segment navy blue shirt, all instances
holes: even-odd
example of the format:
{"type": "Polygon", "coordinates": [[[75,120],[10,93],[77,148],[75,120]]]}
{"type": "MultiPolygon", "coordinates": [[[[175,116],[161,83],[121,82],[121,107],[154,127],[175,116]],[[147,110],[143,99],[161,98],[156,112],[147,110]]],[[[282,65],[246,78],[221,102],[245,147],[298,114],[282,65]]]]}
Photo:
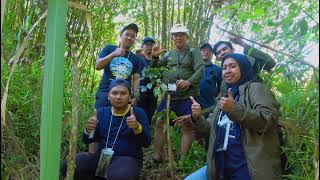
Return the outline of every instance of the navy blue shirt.
{"type": "MultiPolygon", "coordinates": [[[[151,140],[150,131],[148,123],[148,119],[145,113],[142,109],[138,107],[134,107],[133,110],[137,120],[142,126],[142,133],[138,134],[134,134],[134,130],[127,126],[126,120],[130,115],[130,110],[125,116],[121,128],[113,149],[115,156],[129,156],[138,158],[142,160],[143,156],[142,147],[146,147],[150,145],[151,140]]],[[[94,132],[93,141],[99,143],[98,153],[101,153],[101,151],[106,145],[108,135],[109,125],[112,117],[110,132],[108,142],[108,148],[111,148],[114,142],[123,117],[124,116],[118,116],[112,115],[111,106],[106,107],[102,107],[97,110],[97,118],[99,122],[94,132]]],[[[83,133],[83,140],[87,145],[89,136],[83,133]]]]}
{"type": "MultiPolygon", "coordinates": [[[[122,57],[116,57],[112,59],[110,63],[105,66],[102,78],[100,82],[98,91],[107,92],[108,92],[108,88],[110,83],[110,80],[118,78],[121,78],[127,80],[130,84],[131,82],[131,78],[133,74],[138,73],[138,75],[141,71],[140,66],[140,61],[138,56],[133,53],[129,51],[126,51],[124,56],[122,57]]],[[[117,49],[117,46],[111,45],[106,45],[99,54],[98,58],[102,58],[110,54],[117,49]]]]}
{"type": "Polygon", "coordinates": [[[210,63],[205,65],[205,70],[203,79],[200,82],[200,96],[198,97],[198,101],[200,104],[202,108],[207,108],[214,105],[215,100],[213,99],[218,96],[222,79],[222,71],[220,67],[210,62],[210,63]]]}
{"type": "MultiPolygon", "coordinates": [[[[230,128],[228,141],[227,150],[225,151],[219,152],[214,152],[216,156],[217,172],[218,177],[227,177],[232,174],[227,174],[230,172],[237,172],[239,177],[243,177],[240,179],[250,179],[249,174],[247,167],[247,162],[245,156],[244,151],[241,140],[241,129],[240,124],[235,121],[232,121],[230,128]]],[[[217,124],[216,129],[217,134],[216,137],[223,137],[221,138],[216,138],[215,142],[214,151],[216,151],[216,150],[220,143],[222,145],[224,137],[225,134],[220,131],[220,128],[217,124]]],[[[222,111],[221,118],[227,113],[223,112],[222,111]]],[[[237,103],[239,100],[239,96],[235,98],[237,103]]],[[[226,178],[221,178],[224,179],[226,178]]]]}

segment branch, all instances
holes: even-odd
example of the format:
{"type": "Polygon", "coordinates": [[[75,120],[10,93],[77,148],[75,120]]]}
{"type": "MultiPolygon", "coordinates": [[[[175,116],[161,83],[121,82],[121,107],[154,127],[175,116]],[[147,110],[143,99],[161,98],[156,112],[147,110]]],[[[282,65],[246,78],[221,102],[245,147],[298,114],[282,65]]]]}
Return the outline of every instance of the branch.
{"type": "MultiPolygon", "coordinates": [[[[319,25],[319,23],[308,13],[301,7],[301,10],[313,21],[317,24],[318,27],[319,25]]],[[[290,0],[287,1],[291,2],[289,3],[296,4],[290,0]]]]}
{"type": "Polygon", "coordinates": [[[301,63],[306,65],[310,67],[319,72],[319,68],[318,68],[315,66],[304,60],[300,60],[296,58],[296,57],[292,55],[281,51],[273,48],[271,47],[260,43],[249,39],[244,37],[231,32],[227,30],[221,28],[217,26],[216,27],[216,28],[228,33],[239,38],[246,40],[250,42],[258,45],[265,48],[281,54],[291,58],[297,61],[300,61],[301,63]]]}

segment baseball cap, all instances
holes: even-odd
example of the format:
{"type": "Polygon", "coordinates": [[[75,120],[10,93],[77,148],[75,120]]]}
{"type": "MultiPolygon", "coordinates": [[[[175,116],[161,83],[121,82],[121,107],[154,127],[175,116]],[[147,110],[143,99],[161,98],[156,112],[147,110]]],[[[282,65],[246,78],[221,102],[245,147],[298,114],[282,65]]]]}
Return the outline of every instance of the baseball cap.
{"type": "Polygon", "coordinates": [[[212,53],[213,51],[213,50],[212,46],[208,43],[205,43],[201,45],[200,50],[205,49],[203,48],[208,48],[212,53]]]}
{"type": "Polygon", "coordinates": [[[148,42],[152,42],[154,45],[155,41],[153,38],[149,37],[145,37],[142,41],[142,45],[147,43],[148,42]]]}
{"type": "Polygon", "coordinates": [[[137,25],[135,23],[131,23],[127,25],[121,30],[121,35],[125,30],[130,29],[134,30],[137,34],[139,30],[139,29],[137,25]]]}
{"type": "Polygon", "coordinates": [[[180,33],[178,32],[183,33],[184,33],[188,35],[189,30],[183,25],[181,24],[175,24],[170,30],[170,34],[176,33],[180,33]]]}

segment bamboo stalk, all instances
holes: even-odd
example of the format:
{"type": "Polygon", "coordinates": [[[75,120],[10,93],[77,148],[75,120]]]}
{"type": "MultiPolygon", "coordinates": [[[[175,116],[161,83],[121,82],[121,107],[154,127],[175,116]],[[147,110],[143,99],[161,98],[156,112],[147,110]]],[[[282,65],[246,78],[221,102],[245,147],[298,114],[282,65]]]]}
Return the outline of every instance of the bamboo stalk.
{"type": "Polygon", "coordinates": [[[319,69],[313,65],[308,62],[307,62],[304,60],[300,60],[296,58],[296,57],[292,55],[281,51],[273,48],[271,47],[260,43],[249,39],[242,36],[236,34],[224,29],[219,27],[220,26],[216,26],[216,28],[228,33],[239,38],[246,40],[250,42],[258,45],[265,48],[280,54],[284,55],[293,59],[299,61],[304,64],[314,69],[319,72],[319,69]]]}
{"type": "Polygon", "coordinates": [[[74,42],[73,43],[74,39],[70,38],[71,44],[72,67],[72,123],[70,140],[69,149],[68,162],[67,175],[66,179],[68,180],[72,180],[74,175],[74,171],[76,166],[75,164],[75,160],[77,144],[78,124],[78,113],[79,115],[78,107],[78,103],[79,99],[78,95],[79,79],[79,70],[78,65],[79,61],[76,46],[74,42]]]}
{"type": "Polygon", "coordinates": [[[59,0],[55,1],[48,1],[48,11],[45,53],[45,64],[42,93],[41,116],[40,141],[40,180],[59,179],[60,150],[61,148],[61,133],[62,109],[63,91],[64,69],[64,52],[65,44],[66,26],[67,4],[67,0],[59,0]]]}
{"type": "Polygon", "coordinates": [[[1,0],[1,37],[2,35],[2,27],[4,15],[5,12],[6,0],[1,0]]]}
{"type": "Polygon", "coordinates": [[[166,108],[166,124],[167,128],[166,134],[168,150],[169,167],[170,172],[172,180],[175,176],[175,171],[173,155],[171,142],[170,129],[170,101],[171,97],[169,93],[168,93],[167,97],[166,108]]]}

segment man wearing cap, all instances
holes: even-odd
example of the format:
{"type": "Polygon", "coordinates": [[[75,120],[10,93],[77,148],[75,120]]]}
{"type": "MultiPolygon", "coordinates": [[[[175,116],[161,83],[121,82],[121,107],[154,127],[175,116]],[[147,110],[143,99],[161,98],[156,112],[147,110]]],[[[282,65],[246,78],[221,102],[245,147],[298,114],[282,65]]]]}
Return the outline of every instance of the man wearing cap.
{"type": "MultiPolygon", "coordinates": [[[[141,70],[141,75],[142,77],[144,71],[143,70],[148,67],[156,67],[159,60],[159,55],[161,51],[154,51],[155,45],[155,41],[153,38],[149,37],[145,37],[142,41],[142,49],[135,52],[139,55],[140,55],[141,70]]],[[[157,103],[157,99],[155,97],[153,93],[153,88],[149,89],[147,88],[147,84],[150,83],[148,79],[145,78],[140,80],[140,92],[138,100],[138,106],[142,108],[146,113],[148,117],[149,121],[149,124],[151,124],[152,117],[155,111],[157,103]]]]}
{"type": "MultiPolygon", "coordinates": [[[[231,35],[229,37],[230,41],[243,47],[244,49],[243,54],[245,54],[250,62],[252,66],[253,73],[255,77],[256,81],[260,79],[258,75],[262,70],[269,72],[275,65],[276,64],[273,58],[267,54],[251,46],[244,42],[241,38],[231,35]]],[[[218,41],[213,47],[213,52],[217,59],[217,60],[221,61],[221,59],[225,56],[229,54],[234,53],[234,49],[231,43],[227,41],[218,41]]],[[[226,95],[227,94],[226,85],[224,81],[223,81],[221,85],[220,92],[218,98],[226,95]]]]}
{"type": "MultiPolygon", "coordinates": [[[[175,112],[177,116],[181,116],[191,114],[191,104],[190,96],[199,96],[199,83],[202,78],[204,72],[202,58],[199,49],[190,48],[188,45],[188,29],[184,26],[180,24],[175,24],[170,31],[171,36],[174,46],[174,50],[167,52],[162,60],[162,64],[166,65],[169,69],[167,74],[165,75],[164,82],[169,85],[167,86],[171,92],[170,110],[175,112]]],[[[164,135],[163,130],[164,121],[161,119],[159,119],[156,124],[155,135],[155,154],[153,158],[154,162],[158,162],[162,159],[164,135]]],[[[182,157],[186,154],[189,149],[192,142],[192,129],[190,123],[184,123],[182,126],[181,153],[182,157]]],[[[164,111],[166,107],[166,97],[161,102],[157,109],[157,113],[158,112],[164,111]]]]}
{"type": "MultiPolygon", "coordinates": [[[[83,135],[83,142],[87,144],[89,141],[89,135],[94,129],[94,134],[93,141],[99,144],[92,152],[77,154],[75,162],[76,164],[74,179],[78,180],[82,179],[84,180],[93,178],[98,165],[101,152],[110,147],[114,152],[112,159],[107,172],[107,179],[118,180],[123,179],[134,180],[138,179],[142,167],[143,155],[142,147],[146,147],[150,145],[151,137],[147,117],[144,111],[138,107],[132,107],[128,104],[131,98],[131,90],[129,82],[123,79],[119,79],[110,81],[109,88],[108,98],[112,106],[98,108],[87,122],[83,135]]],[[[63,161],[61,169],[61,175],[65,177],[67,169],[67,162],[63,161]]]]}
{"type": "Polygon", "coordinates": [[[111,105],[106,95],[108,92],[110,80],[117,79],[121,78],[126,80],[131,83],[131,78],[133,83],[132,86],[133,97],[138,90],[140,78],[140,66],[139,57],[130,51],[131,46],[135,43],[138,31],[138,27],[135,23],[131,23],[123,28],[120,33],[120,42],[118,46],[111,45],[107,45],[103,48],[98,57],[95,66],[96,70],[104,70],[102,78],[100,82],[98,90],[96,96],[95,109],[102,107],[111,105]]]}
{"type": "Polygon", "coordinates": [[[212,47],[209,43],[204,43],[200,48],[201,53],[203,58],[205,72],[204,77],[200,82],[200,95],[197,99],[200,104],[202,109],[205,109],[209,107],[214,105],[215,101],[215,97],[217,97],[219,93],[221,83],[222,79],[222,69],[218,66],[212,63],[211,61],[213,56],[213,52],[212,47]]]}

